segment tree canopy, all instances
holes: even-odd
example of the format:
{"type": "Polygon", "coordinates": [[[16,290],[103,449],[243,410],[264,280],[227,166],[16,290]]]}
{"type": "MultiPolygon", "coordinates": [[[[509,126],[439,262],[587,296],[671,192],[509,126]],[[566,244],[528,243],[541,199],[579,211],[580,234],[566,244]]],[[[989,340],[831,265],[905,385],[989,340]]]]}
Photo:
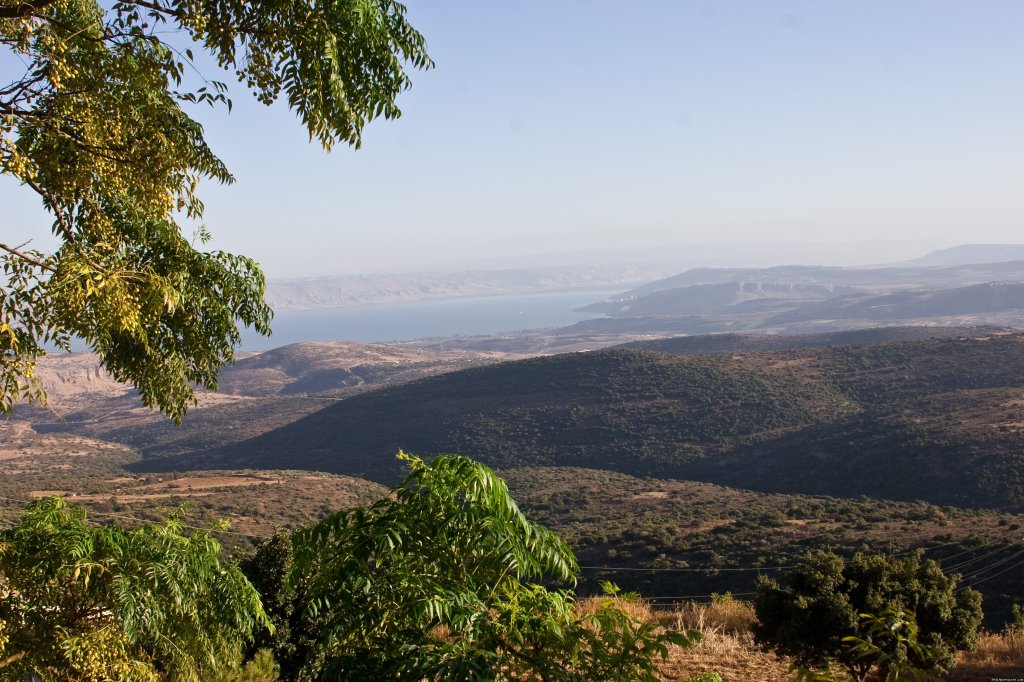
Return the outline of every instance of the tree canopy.
{"type": "Polygon", "coordinates": [[[84,509],[68,506],[58,497],[34,501],[14,527],[0,534],[0,680],[21,680],[32,671],[49,680],[159,680],[200,680],[237,660],[244,644],[259,629],[271,627],[258,594],[236,565],[222,559],[220,544],[205,530],[186,533],[179,518],[131,529],[89,524],[84,509]]]}
{"type": "MultiPolygon", "coordinates": [[[[785,578],[784,584],[763,575],[758,581],[755,607],[759,623],[756,632],[758,638],[804,665],[817,666],[839,662],[855,680],[863,680],[879,664],[887,674],[889,665],[906,662],[928,672],[947,671],[955,661],[956,651],[974,649],[982,617],[981,594],[972,589],[958,588],[959,574],[946,575],[935,561],[922,559],[921,551],[898,557],[856,554],[849,562],[834,553],[821,551],[812,554],[785,578]],[[884,621],[891,640],[904,629],[912,631],[905,641],[913,641],[916,648],[902,651],[904,661],[879,658],[877,633],[872,634],[872,626],[884,621]],[[849,645],[850,638],[869,643],[867,647],[849,645]],[[914,657],[926,651],[928,656],[914,657]],[[861,614],[874,614],[866,619],[861,614]]],[[[891,641],[887,643],[897,650],[904,644],[891,641]]]]}
{"type": "Polygon", "coordinates": [[[594,609],[581,612],[570,589],[554,589],[553,584],[574,583],[577,565],[571,550],[550,531],[524,517],[501,479],[485,465],[456,455],[438,456],[429,462],[402,454],[412,471],[391,496],[369,507],[340,512],[296,534],[291,547],[276,536],[245,566],[264,598],[279,632],[254,644],[273,648],[285,676],[306,680],[528,680],[575,682],[607,680],[657,680],[655,659],[667,657],[669,644],[688,646],[698,635],[665,630],[632,617],[617,599],[604,599],[594,609]]]}
{"type": "Polygon", "coordinates": [[[405,20],[406,7],[393,0],[350,0],[250,3],[237,0],[127,0],[104,5],[94,0],[0,0],[0,43],[24,68],[0,85],[0,169],[40,197],[60,246],[50,254],[26,244],[0,244],[0,412],[17,402],[46,400],[33,369],[47,345],[65,348],[78,336],[97,352],[112,377],[136,385],[144,402],[179,420],[193,400],[193,385],[215,387],[218,372],[240,342],[238,323],[268,334],[271,312],[263,300],[265,280],[257,264],[246,257],[199,249],[208,237],[197,189],[203,178],[231,184],[233,176],[205,141],[203,128],[183,107],[202,104],[231,106],[227,84],[199,75],[193,49],[204,51],[264,104],[283,98],[315,139],[327,149],[341,142],[358,148],[366,121],[400,116],[395,97],[411,83],[406,68],[431,68],[423,37],[405,20]],[[187,225],[195,226],[195,239],[185,238],[187,225]]]}
{"type": "Polygon", "coordinates": [[[636,598],[607,585],[605,598],[578,602],[571,588],[578,567],[570,549],[550,531],[523,516],[503,481],[486,466],[452,454],[427,461],[403,455],[413,471],[391,496],[368,507],[339,512],[310,527],[276,534],[240,565],[224,556],[210,529],[187,532],[179,511],[165,522],[130,529],[89,524],[85,511],[54,497],[33,502],[13,528],[0,532],[0,681],[19,681],[34,673],[44,679],[82,682],[103,680],[249,682],[288,680],[546,680],[551,682],[658,681],[657,660],[668,657],[670,645],[690,646],[700,635],[663,628],[657,621],[641,617],[627,602],[636,598]]]}

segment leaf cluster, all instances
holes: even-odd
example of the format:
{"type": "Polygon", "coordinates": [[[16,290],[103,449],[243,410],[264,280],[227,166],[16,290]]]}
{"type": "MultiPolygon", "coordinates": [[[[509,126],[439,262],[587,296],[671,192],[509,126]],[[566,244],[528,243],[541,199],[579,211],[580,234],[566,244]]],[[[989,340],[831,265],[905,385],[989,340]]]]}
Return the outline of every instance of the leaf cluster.
{"type": "Polygon", "coordinates": [[[655,659],[667,656],[669,645],[687,646],[697,635],[662,631],[656,624],[639,620],[620,607],[621,600],[609,598],[593,611],[580,612],[571,589],[555,589],[545,584],[574,583],[577,565],[568,547],[551,532],[524,517],[503,482],[486,466],[456,455],[442,455],[429,462],[400,453],[412,472],[387,498],[367,508],[341,512],[295,534],[291,548],[278,537],[265,544],[245,567],[267,599],[270,615],[291,634],[258,644],[272,646],[285,674],[301,679],[516,680],[655,680],[655,659]]]}
{"type": "MultiPolygon", "coordinates": [[[[270,310],[263,301],[265,281],[255,261],[226,253],[201,251],[183,237],[182,221],[201,221],[204,207],[196,192],[203,177],[230,184],[234,178],[206,142],[202,126],[182,109],[188,104],[231,105],[224,82],[206,80],[196,66],[191,46],[204,50],[267,104],[283,93],[313,137],[328,148],[339,141],[358,147],[366,121],[400,115],[394,98],[410,84],[404,67],[430,68],[423,37],[406,22],[404,6],[390,0],[260,3],[182,0],[126,0],[107,6],[92,0],[0,1],[0,45],[26,66],[21,75],[0,86],[0,172],[13,177],[40,196],[61,246],[51,255],[0,242],[0,262],[6,274],[0,290],[0,410],[7,411],[15,401],[44,399],[32,372],[47,343],[65,348],[75,335],[95,349],[113,376],[136,385],[145,404],[159,408],[177,421],[193,401],[193,385],[215,388],[218,368],[230,361],[240,340],[238,322],[269,334],[270,310]]],[[[205,240],[209,232],[199,223],[196,233],[205,240]]]]}
{"type": "Polygon", "coordinates": [[[920,552],[902,557],[857,554],[849,562],[830,552],[819,551],[809,556],[804,563],[786,576],[785,585],[765,576],[758,580],[755,607],[759,622],[755,632],[759,640],[796,659],[801,665],[822,666],[836,660],[857,680],[862,680],[877,664],[884,669],[907,662],[927,672],[946,671],[953,665],[957,651],[974,649],[982,616],[980,593],[970,589],[957,590],[959,575],[946,576],[935,561],[922,561],[920,552]],[[866,613],[878,615],[862,619],[861,615],[866,613]]]}
{"type": "Polygon", "coordinates": [[[220,546],[207,530],[185,534],[179,519],[132,529],[90,525],[82,508],[69,507],[58,497],[33,502],[16,525],[0,535],[0,622],[5,623],[0,651],[0,679],[20,680],[32,671],[53,680],[157,680],[168,674],[178,680],[199,680],[236,656],[255,630],[270,626],[257,593],[238,568],[220,557],[220,546]]]}

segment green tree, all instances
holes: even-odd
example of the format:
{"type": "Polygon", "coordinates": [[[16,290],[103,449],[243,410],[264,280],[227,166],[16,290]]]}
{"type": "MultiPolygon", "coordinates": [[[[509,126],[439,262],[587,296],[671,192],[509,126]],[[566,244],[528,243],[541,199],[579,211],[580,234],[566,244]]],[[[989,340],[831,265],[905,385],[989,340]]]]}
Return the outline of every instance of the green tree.
{"type": "Polygon", "coordinates": [[[252,554],[240,562],[240,568],[260,594],[264,608],[273,626],[273,631],[263,630],[256,633],[247,653],[253,656],[261,650],[270,650],[284,680],[293,680],[298,678],[315,645],[325,616],[302,612],[302,606],[306,601],[309,578],[294,571],[293,535],[288,531],[279,530],[275,535],[260,543],[252,554]]]}
{"type": "Polygon", "coordinates": [[[410,84],[404,67],[430,68],[423,37],[406,22],[404,6],[393,0],[348,0],[251,3],[238,0],[125,0],[101,4],[96,0],[0,0],[0,45],[26,68],[0,87],[0,169],[37,194],[53,219],[52,229],[61,242],[55,253],[43,253],[25,244],[0,244],[0,412],[23,400],[46,400],[33,369],[47,342],[66,348],[73,335],[84,339],[115,378],[136,385],[144,402],[179,420],[193,400],[193,385],[215,387],[218,369],[231,359],[239,341],[238,322],[269,334],[270,311],[263,301],[265,281],[256,263],[245,257],[201,250],[183,236],[183,222],[195,225],[200,243],[209,235],[200,223],[204,208],[196,193],[202,177],[230,184],[233,176],[205,142],[202,127],[182,109],[184,104],[230,104],[225,83],[203,81],[192,87],[193,47],[206,52],[265,104],[283,97],[315,139],[327,149],[340,142],[358,147],[367,120],[400,116],[395,97],[410,84]]]}
{"type": "MultiPolygon", "coordinates": [[[[919,632],[913,613],[909,610],[886,607],[878,614],[860,614],[860,634],[843,637],[844,648],[851,660],[855,660],[867,670],[877,669],[876,678],[883,682],[897,682],[902,679],[917,682],[928,682],[936,678],[928,671],[936,669],[935,660],[943,654],[934,648],[918,642],[919,632]]],[[[811,670],[804,668],[797,670],[797,682],[848,682],[856,678],[846,676],[840,677],[831,670],[811,670]]]]}
{"type": "MultiPolygon", "coordinates": [[[[754,606],[759,622],[755,630],[759,640],[794,658],[803,666],[823,666],[834,660],[843,665],[855,680],[863,680],[881,659],[851,645],[851,637],[878,645],[877,629],[878,617],[885,614],[909,614],[914,624],[913,641],[928,656],[913,663],[926,672],[945,671],[953,665],[957,651],[974,649],[982,616],[980,592],[969,589],[957,590],[958,575],[946,576],[935,561],[923,560],[920,552],[901,557],[870,556],[858,554],[848,562],[832,552],[816,552],[785,578],[785,585],[766,577],[759,578],[754,606]],[[861,619],[860,614],[879,614],[873,619],[861,619]]],[[[902,628],[905,622],[893,617],[891,623],[902,628]]],[[[899,645],[886,651],[899,652],[899,645]]]]}
{"type": "Polygon", "coordinates": [[[844,642],[851,654],[861,660],[872,662],[883,682],[896,682],[902,678],[923,682],[931,678],[929,671],[943,668],[940,662],[944,653],[935,646],[923,645],[919,640],[920,633],[914,614],[910,610],[886,607],[878,614],[860,614],[860,635],[844,637],[844,642]]]}
{"type": "Polygon", "coordinates": [[[35,501],[12,528],[0,534],[0,680],[21,681],[31,671],[48,680],[204,680],[219,671],[231,669],[255,631],[270,626],[256,591],[237,567],[221,558],[221,546],[206,530],[185,534],[179,518],[131,529],[88,524],[84,509],[69,506],[57,497],[35,501]]]}
{"type": "Polygon", "coordinates": [[[655,680],[653,662],[671,643],[686,645],[695,635],[660,631],[655,625],[635,619],[609,599],[589,615],[578,612],[571,589],[549,589],[540,583],[573,583],[577,563],[569,548],[550,531],[524,518],[503,481],[484,465],[453,455],[440,456],[429,462],[400,453],[413,470],[389,497],[368,508],[338,513],[297,535],[293,580],[303,585],[302,614],[316,620],[318,637],[308,654],[300,679],[513,680],[655,680]]]}

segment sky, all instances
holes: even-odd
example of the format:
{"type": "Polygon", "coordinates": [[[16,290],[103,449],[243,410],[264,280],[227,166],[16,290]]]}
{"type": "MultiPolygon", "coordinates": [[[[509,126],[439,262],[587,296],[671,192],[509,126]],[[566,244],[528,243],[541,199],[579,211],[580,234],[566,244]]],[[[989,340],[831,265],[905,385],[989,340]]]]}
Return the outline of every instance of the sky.
{"type": "MultiPolygon", "coordinates": [[[[772,251],[783,262],[876,262],[912,257],[930,249],[965,243],[1024,242],[1024,3],[1017,0],[714,1],[408,0],[410,21],[425,35],[436,69],[412,73],[413,87],[399,98],[403,118],[369,124],[361,151],[340,147],[326,155],[285,105],[263,106],[235,84],[233,111],[196,109],[212,146],[238,178],[232,187],[206,182],[200,190],[214,247],[251,256],[273,277],[484,267],[585,259],[596,254],[682,254],[712,245],[718,253],[772,251]]],[[[47,220],[33,194],[2,177],[0,195],[9,230],[47,245],[47,220]]]]}

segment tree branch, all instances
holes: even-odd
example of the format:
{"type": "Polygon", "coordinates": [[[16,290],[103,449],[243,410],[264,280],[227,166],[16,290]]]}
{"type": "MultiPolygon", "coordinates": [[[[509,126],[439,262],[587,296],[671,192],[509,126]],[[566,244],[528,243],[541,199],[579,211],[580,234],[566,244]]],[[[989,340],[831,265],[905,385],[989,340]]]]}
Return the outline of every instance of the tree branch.
{"type": "Polygon", "coordinates": [[[51,194],[30,178],[20,178],[27,185],[43,198],[51,207],[61,233],[67,241],[74,241],[74,232],[72,228],[61,213],[61,206],[51,194]]]}
{"type": "Polygon", "coordinates": [[[151,11],[169,15],[177,18],[178,16],[177,12],[173,9],[154,2],[150,2],[146,0],[123,0],[127,4],[131,4],[151,10],[151,11]]]}
{"type": "Polygon", "coordinates": [[[30,15],[54,2],[56,0],[23,0],[16,5],[12,6],[0,6],[0,18],[16,19],[30,15]]]}
{"type": "Polygon", "coordinates": [[[0,250],[6,251],[30,264],[50,272],[56,272],[56,270],[53,266],[30,255],[16,248],[0,242],[0,250]]]}
{"type": "Polygon", "coordinates": [[[23,651],[7,657],[7,658],[0,660],[0,670],[20,660],[26,656],[27,652],[23,651]]]}

